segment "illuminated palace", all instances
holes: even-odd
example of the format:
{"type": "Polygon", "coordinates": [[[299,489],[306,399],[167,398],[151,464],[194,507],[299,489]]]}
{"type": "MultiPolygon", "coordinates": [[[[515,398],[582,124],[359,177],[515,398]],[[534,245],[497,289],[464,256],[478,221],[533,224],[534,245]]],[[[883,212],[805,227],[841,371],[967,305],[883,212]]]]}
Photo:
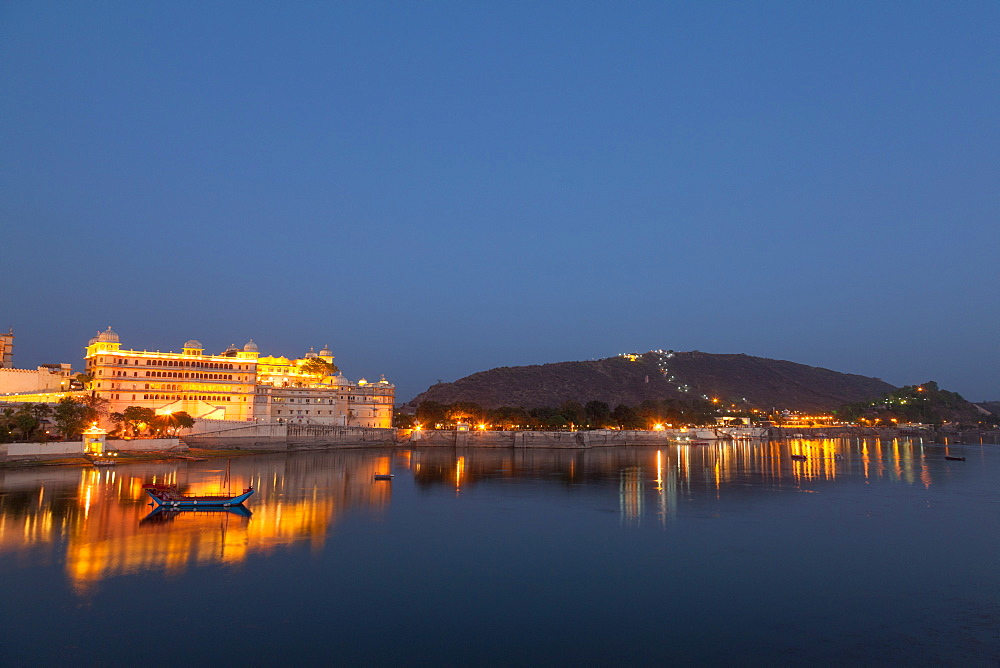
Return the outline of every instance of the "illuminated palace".
{"type": "Polygon", "coordinates": [[[218,354],[206,354],[201,342],[192,339],[184,344],[180,353],[123,350],[117,334],[109,328],[90,340],[85,354],[86,372],[92,375],[91,390],[111,403],[110,410],[119,412],[130,406],[152,407],[159,415],[183,411],[200,419],[375,427],[390,428],[394,398],[394,386],[383,378],[372,384],[364,379],[352,383],[340,374],[318,372],[308,364],[312,359],[320,359],[334,369],[332,352],[326,347],[316,354],[312,349],[302,358],[260,357],[258,346],[251,340],[241,348],[233,346],[218,354]]]}

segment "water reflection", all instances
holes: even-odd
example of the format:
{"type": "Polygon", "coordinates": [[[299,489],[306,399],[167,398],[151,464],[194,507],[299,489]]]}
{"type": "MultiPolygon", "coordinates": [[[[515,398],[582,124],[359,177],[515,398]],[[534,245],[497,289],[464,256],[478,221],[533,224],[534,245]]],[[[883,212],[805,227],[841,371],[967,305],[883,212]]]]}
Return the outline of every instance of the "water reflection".
{"type": "Polygon", "coordinates": [[[763,442],[741,441],[716,442],[706,446],[676,445],[660,448],[597,448],[589,450],[431,449],[406,454],[416,482],[421,487],[449,486],[457,493],[485,483],[526,478],[540,479],[566,486],[616,484],[622,524],[638,526],[653,507],[656,518],[663,526],[677,513],[680,498],[718,498],[725,494],[752,494],[783,488],[799,489],[840,480],[900,482],[930,487],[934,479],[931,462],[942,464],[943,447],[920,440],[841,439],[827,438],[763,442]]]}
{"type": "Polygon", "coordinates": [[[43,561],[64,561],[66,572],[76,591],[85,592],[105,577],[140,571],[176,573],[205,564],[237,564],[254,554],[266,554],[282,546],[306,542],[316,549],[322,548],[339,516],[351,509],[385,510],[390,503],[393,484],[372,482],[373,473],[395,470],[397,485],[410,478],[419,490],[446,490],[459,496],[480,486],[508,482],[543,482],[549,494],[564,489],[616,496],[622,525],[638,527],[647,519],[666,527],[686,501],[703,503],[726,496],[755,494],[782,489],[798,490],[843,482],[893,482],[930,487],[946,466],[943,447],[918,440],[883,441],[873,438],[714,443],[706,446],[598,448],[589,450],[437,449],[300,453],[259,456],[223,461],[135,464],[109,469],[48,468],[0,471],[0,551],[43,561]],[[151,511],[141,485],[152,482],[178,485],[182,491],[206,494],[253,485],[258,491],[247,505],[253,513],[151,511]]]}
{"type": "Polygon", "coordinates": [[[258,490],[249,506],[253,513],[227,512],[153,512],[141,485],[152,481],[178,485],[180,490],[201,495],[223,491],[228,468],[219,461],[120,466],[116,469],[53,468],[0,472],[0,552],[28,553],[48,559],[57,556],[53,550],[64,550],[66,571],[75,588],[82,593],[107,576],[153,569],[175,574],[195,565],[243,562],[251,553],[267,553],[279,547],[305,540],[320,549],[338,516],[352,507],[383,508],[390,502],[391,486],[372,484],[372,473],[389,467],[389,454],[308,453],[234,459],[229,468],[229,483],[234,490],[252,485],[258,490]]]}

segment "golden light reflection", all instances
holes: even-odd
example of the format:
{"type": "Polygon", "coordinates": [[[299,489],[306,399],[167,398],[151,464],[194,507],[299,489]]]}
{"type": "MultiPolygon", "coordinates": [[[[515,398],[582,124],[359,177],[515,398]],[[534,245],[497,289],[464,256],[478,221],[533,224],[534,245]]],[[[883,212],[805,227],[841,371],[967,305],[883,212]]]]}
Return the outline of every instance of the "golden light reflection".
{"type": "Polygon", "coordinates": [[[465,456],[460,456],[456,458],[455,473],[455,490],[459,492],[465,472],[465,456]]]}
{"type": "Polygon", "coordinates": [[[141,486],[154,478],[193,493],[216,493],[221,490],[218,462],[197,463],[170,470],[164,464],[156,475],[92,469],[66,469],[44,472],[46,483],[39,485],[39,471],[3,471],[0,501],[0,552],[65,551],[65,571],[75,590],[86,595],[101,579],[140,571],[182,572],[189,568],[214,563],[232,564],[242,562],[252,553],[265,554],[279,548],[305,542],[315,548],[322,547],[337,517],[352,507],[385,508],[391,499],[391,485],[372,485],[372,474],[387,467],[389,457],[344,457],[343,466],[308,466],[308,455],[288,459],[281,475],[275,478],[255,469],[254,458],[238,460],[230,476],[233,489],[254,485],[258,491],[246,506],[252,513],[222,512],[152,512],[141,486]],[[25,504],[18,499],[29,494],[31,503],[25,504]]]}

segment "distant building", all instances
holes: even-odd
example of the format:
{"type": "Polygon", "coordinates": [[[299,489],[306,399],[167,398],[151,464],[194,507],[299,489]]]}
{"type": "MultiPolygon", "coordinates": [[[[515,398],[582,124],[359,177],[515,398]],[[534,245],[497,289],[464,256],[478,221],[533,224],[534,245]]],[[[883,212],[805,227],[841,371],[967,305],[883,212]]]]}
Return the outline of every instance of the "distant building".
{"type": "Polygon", "coordinates": [[[12,328],[5,334],[0,332],[0,369],[13,368],[13,342],[14,336],[12,328]]]}
{"type": "Polygon", "coordinates": [[[40,393],[57,392],[69,390],[73,374],[70,364],[46,364],[39,366],[35,369],[16,369],[13,365],[13,345],[14,335],[12,328],[6,333],[0,333],[0,395],[19,393],[40,393]]]}

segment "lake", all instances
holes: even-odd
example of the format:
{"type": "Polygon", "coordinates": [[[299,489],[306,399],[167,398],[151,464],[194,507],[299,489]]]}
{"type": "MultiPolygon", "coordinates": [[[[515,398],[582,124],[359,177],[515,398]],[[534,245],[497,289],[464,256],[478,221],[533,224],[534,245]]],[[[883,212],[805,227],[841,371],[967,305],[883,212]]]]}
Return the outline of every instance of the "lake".
{"type": "Polygon", "coordinates": [[[49,467],[0,469],[0,665],[121,665],[145,662],[243,664],[564,665],[648,664],[751,665],[997,665],[1000,661],[1000,445],[945,445],[918,440],[826,439],[577,450],[456,449],[452,448],[315,451],[217,460],[127,464],[104,468],[49,467]],[[151,513],[141,485],[159,481],[204,494],[224,488],[228,469],[232,490],[254,485],[248,516],[230,512],[151,513]],[[373,481],[373,473],[394,472],[392,482],[373,481]]]}

